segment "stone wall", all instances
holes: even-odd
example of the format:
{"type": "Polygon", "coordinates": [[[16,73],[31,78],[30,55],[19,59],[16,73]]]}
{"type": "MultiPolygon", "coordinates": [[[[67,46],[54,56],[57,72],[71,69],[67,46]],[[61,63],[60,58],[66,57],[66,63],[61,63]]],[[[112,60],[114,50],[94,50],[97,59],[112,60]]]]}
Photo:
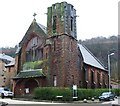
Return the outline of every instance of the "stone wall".
{"type": "Polygon", "coordinates": [[[11,88],[12,89],[13,82],[12,79],[14,76],[15,78],[16,72],[14,64],[13,66],[6,67],[6,79],[5,86],[11,88]]]}
{"type": "Polygon", "coordinates": [[[108,72],[104,70],[99,69],[85,64],[84,67],[86,67],[86,71],[88,71],[87,77],[89,78],[85,79],[85,80],[87,83],[87,88],[93,88],[91,87],[96,88],[104,88],[108,87],[108,72]],[[93,73],[93,77],[92,75],[93,73]]]}
{"type": "Polygon", "coordinates": [[[53,86],[53,76],[56,76],[57,78],[57,86],[64,87],[69,87],[73,85],[74,84],[75,84],[79,85],[80,77],[80,72],[81,70],[78,64],[78,53],[77,42],[73,37],[63,34],[64,35],[54,36],[49,39],[53,42],[52,43],[50,49],[49,57],[48,61],[51,61],[49,62],[50,64],[50,69],[49,67],[50,74],[49,72],[50,76],[50,86],[53,86]]]}

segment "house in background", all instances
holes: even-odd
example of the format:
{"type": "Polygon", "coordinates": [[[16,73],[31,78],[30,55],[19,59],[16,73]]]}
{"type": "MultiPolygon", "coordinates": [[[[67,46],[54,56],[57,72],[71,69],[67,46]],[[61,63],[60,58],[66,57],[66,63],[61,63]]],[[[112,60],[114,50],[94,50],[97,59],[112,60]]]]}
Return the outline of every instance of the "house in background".
{"type": "Polygon", "coordinates": [[[119,80],[117,80],[111,79],[111,88],[120,88],[119,80]]]}
{"type": "Polygon", "coordinates": [[[6,72],[5,76],[6,76],[5,86],[11,89],[13,88],[13,82],[12,78],[18,73],[16,73],[15,64],[15,59],[13,59],[10,63],[6,64],[5,63],[6,72]]]}
{"type": "Polygon", "coordinates": [[[5,53],[0,53],[0,87],[5,87],[6,85],[6,80],[7,82],[6,78],[7,78],[6,74],[6,70],[5,66],[9,64],[10,62],[14,60],[15,59],[10,56],[3,54],[5,53]]]}
{"type": "Polygon", "coordinates": [[[73,85],[77,85],[77,87],[82,88],[103,88],[108,87],[108,72],[100,62],[86,47],[81,44],[78,44],[77,38],[76,23],[76,11],[73,6],[74,5],[69,4],[66,2],[63,2],[54,4],[50,7],[48,7],[47,18],[47,28],[40,24],[34,19],[27,31],[21,42],[19,43],[19,47],[16,54],[16,59],[15,63],[16,75],[13,79],[13,90],[16,96],[21,95],[32,94],[32,93],[36,87],[72,87],[73,85]]]}

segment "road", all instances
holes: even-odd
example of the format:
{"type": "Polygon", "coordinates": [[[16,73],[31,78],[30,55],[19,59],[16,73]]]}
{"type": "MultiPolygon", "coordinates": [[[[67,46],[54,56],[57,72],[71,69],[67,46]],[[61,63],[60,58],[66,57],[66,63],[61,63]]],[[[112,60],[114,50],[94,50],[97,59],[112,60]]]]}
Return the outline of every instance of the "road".
{"type": "Polygon", "coordinates": [[[113,101],[104,102],[101,104],[119,104],[120,106],[120,97],[119,97],[113,101]]]}
{"type": "Polygon", "coordinates": [[[46,102],[39,102],[29,101],[17,100],[7,98],[3,99],[0,98],[0,103],[3,102],[5,102],[9,104],[60,104],[58,103],[46,102]]]}
{"type": "MultiPolygon", "coordinates": [[[[47,106],[45,105],[54,106],[62,106],[60,105],[65,106],[112,106],[112,104],[118,104],[118,101],[120,100],[116,99],[115,100],[115,101],[106,102],[100,103],[95,104],[97,103],[89,103],[91,104],[83,103],[60,103],[46,102],[40,102],[28,101],[16,100],[7,98],[3,99],[0,98],[0,106],[2,106],[2,103],[8,103],[8,105],[6,106],[47,106]]],[[[4,104],[3,106],[5,106],[4,104]]]]}

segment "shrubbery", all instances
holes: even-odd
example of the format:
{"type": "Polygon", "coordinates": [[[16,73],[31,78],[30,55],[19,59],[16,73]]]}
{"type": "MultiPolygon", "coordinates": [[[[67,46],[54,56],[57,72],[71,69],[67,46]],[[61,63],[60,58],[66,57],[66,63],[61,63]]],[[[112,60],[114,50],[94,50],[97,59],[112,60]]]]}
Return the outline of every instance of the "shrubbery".
{"type": "MultiPolygon", "coordinates": [[[[52,87],[38,87],[40,88],[36,88],[34,92],[34,98],[42,100],[59,100],[55,97],[58,96],[62,96],[64,97],[60,100],[65,101],[72,101],[73,92],[72,89],[68,88],[60,88],[54,87],[56,88],[52,87]]],[[[77,91],[78,96],[78,100],[82,100],[86,98],[87,99],[89,99],[93,97],[98,98],[103,92],[107,92],[109,90],[107,89],[80,89],[80,87],[77,91]]],[[[120,96],[120,89],[112,89],[112,92],[119,96],[120,96]]]]}
{"type": "MultiPolygon", "coordinates": [[[[97,98],[104,92],[108,92],[110,90],[106,89],[78,89],[78,98],[81,100],[85,98],[87,99],[92,98],[92,97],[97,98]]],[[[112,89],[111,92],[112,92],[118,96],[120,96],[120,89],[112,89]]]]}
{"type": "Polygon", "coordinates": [[[41,69],[42,65],[43,65],[43,61],[34,61],[32,62],[25,62],[23,65],[23,70],[36,69],[41,69]]]}
{"type": "Polygon", "coordinates": [[[60,88],[46,87],[39,87],[41,88],[36,88],[34,92],[34,98],[44,100],[57,100],[57,98],[55,97],[59,96],[63,96],[62,100],[64,101],[68,101],[72,100],[72,90],[68,88],[60,88]]]}
{"type": "Polygon", "coordinates": [[[78,89],[78,98],[81,100],[86,98],[87,99],[94,97],[94,98],[98,98],[102,93],[103,92],[107,92],[109,90],[107,89],[78,89]]]}
{"type": "Polygon", "coordinates": [[[115,88],[117,89],[112,89],[112,92],[118,96],[120,96],[120,87],[119,89],[115,88]]]}

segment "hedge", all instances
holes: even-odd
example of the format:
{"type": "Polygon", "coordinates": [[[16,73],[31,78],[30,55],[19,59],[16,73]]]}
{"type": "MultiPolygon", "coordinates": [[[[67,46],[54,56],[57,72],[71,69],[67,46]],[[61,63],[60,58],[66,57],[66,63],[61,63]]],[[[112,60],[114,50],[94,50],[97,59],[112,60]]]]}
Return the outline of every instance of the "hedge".
{"type": "MultiPolygon", "coordinates": [[[[102,89],[104,88],[100,89],[78,89],[78,99],[80,99],[81,100],[87,98],[85,99],[93,98],[91,97],[98,98],[103,92],[107,92],[110,90],[106,89],[102,89]]],[[[116,89],[118,88],[114,89],[111,89],[111,93],[112,92],[118,96],[120,96],[120,89],[116,89]]]]}
{"type": "Polygon", "coordinates": [[[81,100],[86,98],[87,99],[94,97],[94,98],[98,98],[102,93],[103,92],[107,92],[109,90],[107,89],[78,89],[78,99],[80,99],[81,100]]]}
{"type": "Polygon", "coordinates": [[[46,87],[38,87],[40,88],[36,88],[34,91],[34,98],[44,100],[57,100],[57,96],[63,96],[62,101],[71,101],[72,99],[72,90],[68,88],[60,88],[46,87]]]}
{"type": "MultiPolygon", "coordinates": [[[[72,99],[73,94],[73,90],[69,88],[65,88],[51,87],[38,87],[40,88],[36,88],[34,91],[34,98],[42,100],[59,100],[55,97],[58,96],[62,96],[64,97],[60,100],[65,101],[71,101],[72,99]]],[[[108,89],[101,89],[103,88],[99,89],[84,89],[78,88],[77,90],[78,100],[89,99],[93,97],[97,98],[104,92],[108,92],[108,89]]],[[[119,96],[120,96],[120,89],[112,89],[112,92],[119,96]]]]}

